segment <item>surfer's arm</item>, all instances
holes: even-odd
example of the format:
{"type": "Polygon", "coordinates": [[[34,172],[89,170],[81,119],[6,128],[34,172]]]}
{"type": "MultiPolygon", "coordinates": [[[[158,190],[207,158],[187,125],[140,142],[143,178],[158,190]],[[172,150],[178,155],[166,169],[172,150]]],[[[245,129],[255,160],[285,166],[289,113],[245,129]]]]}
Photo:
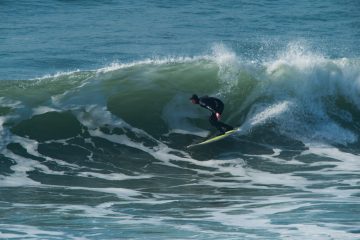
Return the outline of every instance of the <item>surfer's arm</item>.
{"type": "Polygon", "coordinates": [[[212,108],[209,106],[207,106],[205,107],[213,113],[216,113],[216,111],[212,108]]]}
{"type": "Polygon", "coordinates": [[[216,115],[217,120],[220,120],[221,114],[219,113],[210,106],[208,105],[203,104],[205,105],[200,104],[201,106],[207,109],[212,112],[212,113],[216,115]]]}
{"type": "Polygon", "coordinates": [[[202,101],[200,101],[200,106],[207,109],[213,113],[216,114],[216,112],[211,106],[207,104],[202,101]]]}
{"type": "Polygon", "coordinates": [[[217,119],[220,120],[220,116],[221,114],[215,110],[218,106],[218,102],[216,101],[210,101],[210,99],[208,98],[202,97],[204,98],[201,98],[199,103],[202,107],[207,109],[213,113],[214,114],[215,114],[217,119]]]}

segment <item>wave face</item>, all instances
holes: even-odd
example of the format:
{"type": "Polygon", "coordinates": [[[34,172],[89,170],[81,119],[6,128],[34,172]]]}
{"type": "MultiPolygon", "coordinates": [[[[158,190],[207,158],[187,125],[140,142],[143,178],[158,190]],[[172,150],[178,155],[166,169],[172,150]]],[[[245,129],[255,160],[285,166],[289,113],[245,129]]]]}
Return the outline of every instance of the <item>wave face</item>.
{"type": "Polygon", "coordinates": [[[239,56],[221,44],[214,46],[210,55],[195,57],[152,59],[126,64],[115,63],[105,68],[92,71],[76,71],[25,81],[0,81],[0,203],[11,206],[13,210],[4,214],[8,224],[0,224],[0,236],[36,237],[43,236],[50,238],[65,237],[138,238],[150,233],[173,238],[196,236],[200,239],[277,238],[299,239],[307,236],[312,239],[353,239],[359,231],[359,220],[354,209],[359,209],[358,190],[360,151],[359,139],[360,129],[360,59],[331,59],[294,42],[273,57],[254,59],[239,56]],[[235,137],[187,151],[186,146],[203,138],[214,131],[207,121],[209,113],[189,103],[189,97],[194,93],[219,97],[225,102],[224,121],[235,126],[241,126],[241,130],[235,137]],[[89,230],[72,233],[70,227],[82,221],[87,222],[89,230]],[[60,224],[65,220],[70,228],[62,231],[52,228],[50,222],[60,224]],[[11,214],[15,211],[24,213],[23,224],[18,224],[18,216],[11,214]],[[38,223],[30,224],[35,215],[38,223]],[[44,217],[43,208],[48,210],[44,217]]]}
{"type": "Polygon", "coordinates": [[[251,60],[241,59],[223,45],[214,46],[212,55],[189,58],[177,58],[154,60],[150,59],[128,64],[114,63],[108,67],[93,71],[79,71],[59,74],[29,81],[1,81],[1,115],[6,127],[12,134],[37,140],[55,140],[66,137],[75,137],[81,129],[85,131],[101,126],[102,120],[112,128],[114,121],[145,132],[156,138],[170,133],[174,133],[203,136],[205,129],[211,130],[207,122],[194,124],[193,119],[205,119],[208,113],[199,110],[188,104],[188,98],[194,93],[219,97],[226,103],[225,117],[228,122],[237,126],[243,125],[243,133],[247,135],[265,126],[278,138],[286,137],[307,143],[312,142],[331,144],[349,145],[358,141],[358,127],[360,99],[359,93],[360,61],[356,59],[330,59],[310,52],[294,43],[272,60],[251,60]],[[62,126],[61,133],[63,137],[56,135],[64,116],[70,115],[74,120],[62,126]],[[42,133],[45,136],[34,136],[42,133]]]}

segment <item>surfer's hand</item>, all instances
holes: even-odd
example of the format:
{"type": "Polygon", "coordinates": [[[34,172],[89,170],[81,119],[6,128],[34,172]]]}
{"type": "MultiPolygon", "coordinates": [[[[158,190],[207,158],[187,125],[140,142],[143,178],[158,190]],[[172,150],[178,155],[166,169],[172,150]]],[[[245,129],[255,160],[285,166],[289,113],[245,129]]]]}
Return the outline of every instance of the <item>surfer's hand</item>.
{"type": "Polygon", "coordinates": [[[216,116],[217,120],[220,120],[221,115],[218,113],[216,113],[216,116]]]}

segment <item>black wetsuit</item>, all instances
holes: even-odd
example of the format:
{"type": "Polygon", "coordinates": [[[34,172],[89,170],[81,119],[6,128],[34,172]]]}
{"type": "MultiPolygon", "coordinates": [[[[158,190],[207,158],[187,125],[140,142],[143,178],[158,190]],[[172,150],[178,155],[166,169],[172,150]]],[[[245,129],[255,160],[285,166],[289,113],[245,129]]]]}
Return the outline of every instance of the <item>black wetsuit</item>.
{"type": "Polygon", "coordinates": [[[227,131],[229,131],[233,129],[233,127],[224,123],[219,121],[216,116],[216,113],[222,114],[222,113],[224,109],[224,105],[222,101],[216,98],[204,96],[199,98],[199,102],[200,106],[209,110],[213,113],[211,115],[209,118],[210,123],[219,130],[221,134],[223,134],[227,131]]]}

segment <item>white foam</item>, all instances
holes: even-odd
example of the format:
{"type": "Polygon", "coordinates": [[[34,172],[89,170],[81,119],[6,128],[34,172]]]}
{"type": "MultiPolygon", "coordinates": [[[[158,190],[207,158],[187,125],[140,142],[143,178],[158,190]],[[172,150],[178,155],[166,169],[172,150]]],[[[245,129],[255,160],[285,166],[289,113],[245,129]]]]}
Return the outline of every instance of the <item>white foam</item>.
{"type": "Polygon", "coordinates": [[[196,56],[194,57],[174,57],[154,58],[148,58],[143,60],[126,63],[114,62],[110,64],[110,65],[103,68],[98,69],[97,72],[98,74],[111,72],[122,69],[127,68],[144,65],[160,65],[178,63],[184,63],[197,61],[202,60],[206,60],[210,58],[207,56],[196,56]]]}
{"type": "Polygon", "coordinates": [[[251,128],[258,125],[262,125],[266,123],[270,120],[278,117],[283,114],[288,110],[291,105],[291,102],[287,101],[283,101],[269,106],[255,106],[257,107],[251,110],[253,111],[249,113],[250,119],[246,121],[244,125],[244,129],[246,129],[246,125],[251,125],[247,128],[251,128]]]}
{"type": "Polygon", "coordinates": [[[20,101],[14,100],[9,99],[4,97],[0,97],[0,105],[3,106],[11,108],[20,108],[22,105],[20,101]]]}
{"type": "Polygon", "coordinates": [[[237,65],[239,61],[238,57],[235,53],[235,52],[228,48],[228,47],[221,43],[217,43],[219,44],[214,44],[212,48],[212,56],[214,61],[220,66],[233,65],[237,65]]]}
{"type": "MultiPolygon", "coordinates": [[[[340,224],[326,223],[322,222],[318,224],[312,222],[311,216],[307,219],[302,219],[301,223],[291,224],[293,223],[281,224],[273,223],[273,219],[281,217],[281,214],[285,214],[290,215],[295,214],[305,208],[312,206],[311,199],[303,199],[289,195],[283,196],[272,196],[270,199],[263,196],[257,197],[251,197],[248,202],[243,202],[239,201],[225,208],[203,208],[199,209],[212,216],[206,218],[207,220],[217,222],[224,225],[255,230],[262,230],[266,229],[269,233],[279,234],[282,238],[301,239],[307,238],[312,239],[356,239],[356,234],[350,233],[345,230],[347,226],[340,224]],[[246,211],[246,213],[241,213],[242,211],[246,211]]],[[[317,211],[311,214],[318,214],[321,212],[317,211]]]]}
{"type": "Polygon", "coordinates": [[[128,127],[128,124],[116,117],[108,111],[106,107],[104,107],[97,105],[86,105],[84,109],[80,109],[80,111],[76,112],[78,120],[84,125],[89,128],[92,129],[96,129],[103,126],[108,126],[113,128],[117,127],[119,128],[128,127]]]}
{"type": "Polygon", "coordinates": [[[64,235],[64,233],[63,232],[55,231],[42,230],[39,228],[34,226],[18,224],[0,224],[0,228],[7,229],[7,231],[15,232],[17,233],[2,233],[0,230],[0,238],[4,239],[13,238],[23,238],[21,239],[30,238],[37,238],[46,236],[53,237],[60,237],[64,235]]]}
{"type": "Polygon", "coordinates": [[[353,240],[358,238],[358,234],[351,233],[341,230],[336,230],[337,226],[338,228],[344,227],[342,225],[330,224],[324,224],[320,225],[312,224],[289,224],[286,231],[285,230],[280,232],[282,238],[285,239],[290,238],[296,240],[310,239],[315,240],[331,240],[335,239],[348,240],[353,240]]]}
{"type": "Polygon", "coordinates": [[[37,115],[44,114],[48,112],[56,112],[60,111],[59,109],[47,106],[40,106],[33,109],[33,115],[37,115]]]}
{"type": "Polygon", "coordinates": [[[57,72],[54,74],[47,74],[41,77],[37,77],[32,80],[39,80],[50,79],[57,78],[65,76],[70,76],[81,71],[80,69],[76,69],[78,70],[68,71],[61,71],[57,72]]]}
{"type": "Polygon", "coordinates": [[[144,179],[152,178],[153,176],[151,175],[143,174],[135,176],[131,176],[123,174],[117,173],[109,173],[105,174],[92,172],[82,172],[78,174],[78,176],[87,177],[93,177],[108,180],[113,180],[120,181],[125,180],[144,179]]]}
{"type": "Polygon", "coordinates": [[[272,74],[279,70],[283,66],[287,66],[294,67],[300,70],[306,70],[313,69],[313,67],[326,62],[326,58],[321,54],[310,50],[306,43],[302,42],[290,42],[284,51],[280,51],[275,61],[271,60],[265,63],[267,67],[267,73],[272,74]]]}
{"type": "Polygon", "coordinates": [[[24,158],[14,154],[8,150],[4,150],[3,153],[8,157],[15,160],[16,164],[12,166],[11,165],[11,170],[15,172],[9,176],[4,176],[0,175],[0,186],[2,187],[6,187],[29,186],[38,186],[41,184],[40,183],[33,180],[28,177],[28,172],[36,169],[36,168],[40,169],[51,172],[50,171],[47,167],[33,160],[27,159],[24,158]]]}
{"type": "MultiPolygon", "coordinates": [[[[89,112],[90,114],[94,114],[99,117],[94,117],[96,118],[91,117],[90,119],[99,119],[95,123],[86,121],[83,114],[78,114],[78,118],[80,122],[89,128],[89,132],[91,136],[95,137],[99,137],[118,144],[123,145],[137,149],[147,153],[167,166],[178,168],[186,169],[187,167],[179,166],[171,161],[189,162],[199,166],[215,166],[221,168],[221,166],[224,162],[220,160],[217,164],[216,161],[198,161],[190,157],[189,153],[168,147],[167,145],[155,139],[144,131],[136,128],[132,127],[128,124],[122,120],[117,118],[114,116],[104,108],[96,107],[89,112]],[[148,139],[157,144],[156,146],[152,147],[147,147],[144,143],[131,140],[130,138],[125,135],[107,134],[101,131],[99,127],[105,124],[109,124],[111,126],[116,126],[127,129],[127,131],[131,131],[140,137],[148,139]]],[[[208,174],[210,171],[199,169],[190,169],[199,173],[204,173],[208,174]]]]}
{"type": "Polygon", "coordinates": [[[221,88],[220,91],[222,94],[226,94],[230,92],[238,83],[238,78],[241,68],[241,61],[234,51],[233,51],[223,44],[219,43],[213,45],[212,50],[212,60],[215,62],[219,69],[218,72],[219,80],[221,84],[221,88]]]}
{"type": "Polygon", "coordinates": [[[123,188],[100,188],[78,187],[65,187],[63,188],[74,190],[83,190],[99,192],[108,193],[116,195],[119,199],[133,200],[133,197],[140,196],[141,194],[141,193],[135,190],[123,188]]]}
{"type": "MultiPolygon", "coordinates": [[[[75,164],[68,163],[60,159],[56,159],[43,155],[38,152],[38,148],[39,142],[38,142],[35,140],[14,135],[12,137],[12,142],[15,143],[19,143],[27,152],[28,153],[34,156],[43,158],[47,160],[48,161],[53,161],[60,165],[66,166],[70,168],[75,169],[79,168],[79,166],[75,164]]],[[[51,142],[64,142],[64,140],[60,140],[58,141],[48,141],[51,142]]],[[[57,174],[61,174],[64,172],[57,172],[57,174]]],[[[52,173],[55,174],[54,170],[52,173]]]]}
{"type": "Polygon", "coordinates": [[[323,145],[322,146],[318,146],[310,145],[308,150],[303,152],[302,154],[304,155],[309,154],[314,154],[318,156],[321,156],[336,159],[340,161],[341,162],[335,163],[337,162],[331,162],[332,165],[337,165],[328,171],[330,172],[335,173],[344,173],[342,172],[351,173],[358,173],[360,169],[360,156],[356,154],[349,153],[341,151],[335,147],[323,145]]]}
{"type": "Polygon", "coordinates": [[[175,167],[179,167],[176,165],[169,162],[172,160],[189,161],[189,157],[188,153],[179,151],[174,149],[170,149],[167,145],[159,141],[148,134],[144,131],[133,127],[128,124],[107,111],[106,107],[90,106],[86,114],[82,112],[76,114],[78,118],[81,123],[89,128],[90,135],[106,139],[112,142],[138,149],[151,155],[156,159],[163,161],[164,164],[175,167]],[[134,133],[140,137],[144,137],[158,144],[158,146],[154,147],[146,147],[144,143],[135,142],[133,141],[125,135],[109,134],[105,134],[98,128],[105,125],[108,125],[114,127],[124,128],[134,133]],[[180,157],[173,154],[169,154],[169,152],[178,152],[185,157],[180,157]],[[87,114],[90,114],[91,118],[87,118],[87,114]],[[92,121],[87,121],[89,119],[92,121]],[[93,121],[95,119],[98,121],[93,121]]]}
{"type": "MultiPolygon", "coordinates": [[[[278,125],[279,132],[286,135],[306,142],[311,141],[321,141],[344,144],[356,142],[358,138],[356,134],[340,125],[332,119],[328,112],[330,110],[326,99],[330,98],[335,102],[337,96],[342,96],[348,101],[355,104],[360,109],[359,83],[360,76],[359,63],[354,60],[342,59],[335,60],[327,58],[322,54],[314,51],[305,42],[291,42],[288,46],[275,57],[263,63],[266,71],[258,85],[249,96],[250,100],[244,102],[247,104],[253,104],[257,97],[268,97],[272,105],[278,102],[287,102],[286,115],[277,117],[274,122],[278,125]]],[[[346,121],[351,122],[352,118],[351,114],[342,109],[338,109],[334,102],[335,109],[331,115],[335,114],[346,121]]],[[[272,110],[268,100],[266,103],[256,103],[252,108],[268,108],[272,110]]],[[[267,113],[265,111],[264,114],[256,116],[260,124],[267,113]]]]}

